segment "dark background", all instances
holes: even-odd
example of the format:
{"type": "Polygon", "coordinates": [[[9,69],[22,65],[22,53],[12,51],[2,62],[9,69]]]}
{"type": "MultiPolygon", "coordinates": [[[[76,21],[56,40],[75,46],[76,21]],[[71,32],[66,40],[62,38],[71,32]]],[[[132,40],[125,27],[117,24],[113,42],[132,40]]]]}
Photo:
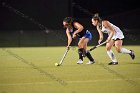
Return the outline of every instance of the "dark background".
{"type": "Polygon", "coordinates": [[[140,43],[140,38],[139,40],[140,32],[140,17],[139,19],[140,13],[140,8],[138,4],[139,4],[137,0],[115,0],[117,1],[111,0],[59,0],[0,0],[0,47],[15,47],[36,46],[62,46],[67,44],[67,39],[65,34],[65,30],[63,29],[62,22],[63,18],[67,16],[71,16],[81,21],[82,24],[91,31],[93,35],[93,39],[89,44],[89,45],[93,45],[97,43],[98,38],[98,34],[94,27],[91,24],[91,18],[93,14],[98,12],[103,19],[107,19],[108,20],[114,24],[120,27],[124,33],[125,37],[124,44],[127,45],[139,45],[140,43]]]}

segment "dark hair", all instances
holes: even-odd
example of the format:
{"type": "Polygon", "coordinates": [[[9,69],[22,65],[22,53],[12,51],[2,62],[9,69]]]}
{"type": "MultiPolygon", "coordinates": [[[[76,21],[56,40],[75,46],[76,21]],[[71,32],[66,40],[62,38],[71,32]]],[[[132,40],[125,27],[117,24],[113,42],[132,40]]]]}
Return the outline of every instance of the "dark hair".
{"type": "Polygon", "coordinates": [[[74,19],[71,17],[67,17],[63,19],[63,22],[72,23],[74,19]]]}
{"type": "Polygon", "coordinates": [[[92,19],[97,20],[98,20],[99,24],[98,25],[101,30],[102,28],[102,20],[99,15],[99,13],[95,13],[93,17],[92,18],[92,19]]]}
{"type": "Polygon", "coordinates": [[[92,18],[95,20],[96,20],[100,21],[101,19],[99,15],[99,13],[95,13],[92,18]]]}

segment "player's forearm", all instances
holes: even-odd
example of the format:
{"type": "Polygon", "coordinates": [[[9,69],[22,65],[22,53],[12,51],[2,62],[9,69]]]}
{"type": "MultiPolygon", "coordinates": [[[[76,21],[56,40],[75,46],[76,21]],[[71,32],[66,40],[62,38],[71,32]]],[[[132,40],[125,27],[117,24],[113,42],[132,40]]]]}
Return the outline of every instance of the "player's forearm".
{"type": "Polygon", "coordinates": [[[114,30],[113,32],[112,30],[107,39],[109,41],[110,41],[114,34],[114,30]]]}
{"type": "Polygon", "coordinates": [[[99,34],[99,40],[103,40],[103,34],[99,28],[99,26],[96,27],[99,34]]]}
{"type": "Polygon", "coordinates": [[[75,35],[82,31],[82,30],[85,28],[81,27],[73,33],[75,34],[75,35]]]}
{"type": "Polygon", "coordinates": [[[66,46],[70,46],[71,42],[72,42],[72,38],[68,38],[68,45],[66,46]]]}
{"type": "Polygon", "coordinates": [[[101,33],[99,33],[99,40],[103,40],[103,34],[101,33]]]}

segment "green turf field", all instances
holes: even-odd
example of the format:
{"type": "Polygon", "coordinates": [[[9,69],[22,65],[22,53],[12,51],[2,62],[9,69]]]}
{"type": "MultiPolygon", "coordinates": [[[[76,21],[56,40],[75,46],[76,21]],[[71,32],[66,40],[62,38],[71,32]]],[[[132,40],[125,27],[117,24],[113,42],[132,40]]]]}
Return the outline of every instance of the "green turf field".
{"type": "Polygon", "coordinates": [[[97,64],[90,65],[86,65],[86,62],[88,62],[87,58],[84,59],[84,64],[80,65],[77,65],[76,63],[78,56],[77,52],[77,48],[72,48],[69,52],[64,62],[63,66],[56,67],[55,68],[54,63],[59,62],[65,51],[65,47],[52,47],[20,48],[0,48],[0,93],[140,93],[140,46],[125,46],[126,48],[134,50],[136,55],[136,60],[132,60],[129,55],[127,55],[119,54],[115,52],[117,58],[119,62],[119,64],[114,66],[109,66],[107,65],[110,61],[106,53],[104,45],[103,47],[100,47],[95,50],[91,52],[95,59],[96,63],[97,64]]]}

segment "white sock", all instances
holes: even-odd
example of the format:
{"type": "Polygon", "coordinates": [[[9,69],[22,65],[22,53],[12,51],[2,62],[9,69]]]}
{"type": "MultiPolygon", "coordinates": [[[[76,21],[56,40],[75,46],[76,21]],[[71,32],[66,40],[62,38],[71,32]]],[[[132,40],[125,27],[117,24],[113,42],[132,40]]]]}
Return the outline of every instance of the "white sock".
{"type": "Polygon", "coordinates": [[[107,51],[107,53],[108,55],[112,61],[113,62],[117,62],[116,58],[112,50],[111,50],[107,51]]]}
{"type": "Polygon", "coordinates": [[[131,51],[125,48],[121,48],[121,51],[120,52],[124,54],[130,54],[131,52],[131,51]]]}

